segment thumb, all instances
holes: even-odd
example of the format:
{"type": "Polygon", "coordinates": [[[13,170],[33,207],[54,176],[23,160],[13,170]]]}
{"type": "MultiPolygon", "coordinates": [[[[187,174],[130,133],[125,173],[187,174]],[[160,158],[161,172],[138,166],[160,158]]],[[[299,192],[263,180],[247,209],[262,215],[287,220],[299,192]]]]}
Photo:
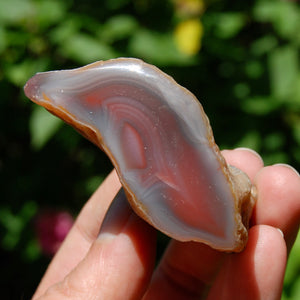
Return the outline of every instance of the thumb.
{"type": "Polygon", "coordinates": [[[49,288],[46,292],[40,299],[86,299],[113,299],[115,300],[120,299],[124,300],[129,299],[140,299],[144,293],[147,287],[153,271],[155,255],[155,230],[134,213],[127,202],[123,191],[121,190],[114,200],[104,220],[99,236],[92,245],[84,259],[60,282],[49,288]]]}

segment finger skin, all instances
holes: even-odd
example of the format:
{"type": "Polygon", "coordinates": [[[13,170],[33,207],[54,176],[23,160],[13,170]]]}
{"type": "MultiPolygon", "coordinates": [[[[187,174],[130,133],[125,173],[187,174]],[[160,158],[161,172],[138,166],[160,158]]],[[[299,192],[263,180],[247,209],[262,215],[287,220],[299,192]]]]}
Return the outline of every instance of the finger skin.
{"type": "Polygon", "coordinates": [[[264,225],[256,225],[249,230],[249,239],[245,249],[242,253],[228,255],[222,269],[217,277],[214,285],[208,295],[207,300],[214,300],[218,299],[227,300],[237,300],[241,299],[246,300],[257,300],[261,299],[268,300],[278,300],[280,299],[284,276],[287,255],[285,242],[280,232],[276,229],[270,226],[264,225]]]}
{"type": "Polygon", "coordinates": [[[189,242],[184,243],[176,241],[172,241],[169,246],[158,267],[154,274],[151,284],[144,297],[143,300],[162,299],[170,299],[174,300],[187,299],[202,299],[201,297],[207,294],[207,292],[221,266],[226,255],[223,253],[213,249],[208,246],[201,243],[189,242]]]}
{"type": "Polygon", "coordinates": [[[244,149],[237,149],[232,151],[222,151],[228,163],[237,167],[244,171],[255,184],[258,190],[257,202],[252,220],[253,227],[249,230],[249,240],[245,250],[238,254],[214,253],[214,250],[200,244],[181,243],[174,241],[170,245],[157,270],[145,299],[164,299],[168,297],[175,299],[211,299],[280,299],[281,292],[286,262],[287,252],[285,241],[277,228],[283,229],[286,239],[292,243],[299,226],[299,199],[300,191],[299,176],[287,166],[276,166],[263,168],[263,161],[255,152],[244,149]],[[255,226],[256,222],[261,225],[255,226]],[[283,214],[279,213],[283,210],[283,214]]]}
{"type": "MultiPolygon", "coordinates": [[[[201,243],[183,243],[176,241],[172,241],[154,274],[151,285],[144,299],[168,299],[165,297],[170,297],[170,299],[199,299],[200,296],[206,295],[216,275],[221,267],[223,262],[226,258],[227,254],[215,250],[201,243]]],[[[229,164],[236,166],[248,174],[249,178],[254,179],[255,175],[263,166],[262,160],[255,152],[242,149],[222,151],[222,153],[229,164]]]]}
{"type": "Polygon", "coordinates": [[[227,163],[234,166],[238,168],[247,174],[251,181],[254,182],[254,179],[257,173],[264,165],[262,158],[254,150],[245,148],[236,148],[238,149],[230,150],[224,150],[223,149],[222,154],[225,158],[227,163]]]}
{"type": "Polygon", "coordinates": [[[60,282],[51,287],[40,299],[61,299],[94,299],[92,300],[101,299],[114,300],[141,299],[148,285],[153,270],[155,257],[155,229],[136,215],[132,210],[124,195],[124,199],[120,197],[116,200],[122,200],[121,205],[113,205],[108,212],[109,217],[105,217],[104,223],[99,236],[92,245],[84,259],[60,282]]]}
{"type": "MultiPolygon", "coordinates": [[[[228,163],[237,167],[244,171],[255,184],[258,190],[258,197],[251,224],[255,225],[249,230],[249,239],[246,249],[238,254],[228,254],[216,251],[205,245],[198,243],[183,243],[175,241],[171,242],[163,258],[154,274],[151,284],[143,299],[211,299],[280,299],[282,284],[286,261],[286,245],[280,233],[276,228],[281,228],[290,250],[299,227],[300,212],[299,201],[300,187],[299,176],[288,167],[280,165],[263,168],[263,161],[255,152],[244,149],[229,150],[222,152],[228,163]]],[[[99,299],[94,296],[99,295],[100,299],[140,299],[147,286],[153,266],[154,248],[153,229],[134,215],[130,216],[132,226],[127,224],[127,231],[122,232],[112,238],[111,234],[103,235],[92,244],[111,198],[111,194],[105,209],[100,210],[99,219],[93,222],[98,225],[85,226],[95,210],[97,200],[93,205],[87,204],[86,213],[81,212],[82,217],[77,218],[82,222],[76,235],[64,244],[60,252],[61,256],[57,255],[42,283],[39,295],[55,282],[60,281],[54,277],[62,271],[61,282],[53,286],[46,294],[47,299],[74,299],[78,297],[90,299],[85,295],[91,295],[91,299],[99,299]],[[84,250],[68,259],[76,240],[82,240],[84,250]],[[79,265],[63,280],[62,280],[77,264],[79,265]],[[64,257],[68,263],[64,266],[64,257]],[[123,298],[126,294],[130,298],[123,298]]],[[[120,186],[119,182],[115,184],[113,179],[114,195],[120,186]]]]}
{"type": "Polygon", "coordinates": [[[34,295],[33,300],[40,296],[42,294],[52,285],[60,281],[82,260],[89,250],[92,243],[96,239],[102,221],[110,203],[121,186],[115,171],[112,171],[85,205],[77,218],[75,223],[61,247],[51,262],[34,295]]]}
{"type": "Polygon", "coordinates": [[[258,195],[258,199],[254,213],[253,219],[256,224],[264,224],[273,226],[282,230],[284,234],[286,242],[287,242],[288,250],[292,247],[299,229],[300,219],[300,178],[298,174],[288,166],[280,165],[274,165],[262,169],[257,175],[254,182],[257,187],[258,195]]]}

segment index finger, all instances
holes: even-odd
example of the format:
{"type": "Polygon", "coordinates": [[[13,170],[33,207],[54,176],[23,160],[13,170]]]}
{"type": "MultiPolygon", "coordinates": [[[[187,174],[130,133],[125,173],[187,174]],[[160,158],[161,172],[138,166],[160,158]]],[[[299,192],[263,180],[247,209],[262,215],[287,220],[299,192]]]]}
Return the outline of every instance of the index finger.
{"type": "Polygon", "coordinates": [[[98,235],[100,227],[106,212],[113,198],[114,198],[121,186],[121,185],[114,169],[96,191],[85,205],[78,216],[73,226],[61,247],[51,262],[34,296],[37,297],[42,294],[52,285],[62,280],[86,255],[91,245],[98,235]]]}
{"type": "Polygon", "coordinates": [[[281,164],[279,165],[269,166],[262,169],[257,175],[254,182],[257,187],[258,195],[257,203],[255,209],[254,208],[253,220],[255,224],[260,224],[269,225],[280,229],[283,232],[287,245],[289,251],[293,244],[299,229],[300,217],[300,178],[297,172],[290,166],[281,164]]]}

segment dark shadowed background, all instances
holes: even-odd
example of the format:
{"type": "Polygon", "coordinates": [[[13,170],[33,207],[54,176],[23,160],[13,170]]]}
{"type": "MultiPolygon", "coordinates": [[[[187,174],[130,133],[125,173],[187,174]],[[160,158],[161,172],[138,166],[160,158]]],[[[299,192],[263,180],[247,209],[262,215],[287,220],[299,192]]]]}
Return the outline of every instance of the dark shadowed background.
{"type": "MultiPolygon", "coordinates": [[[[222,0],[104,0],[100,1],[92,0],[0,0],[0,181],[0,287],[5,299],[27,299],[31,296],[51,258],[82,206],[112,168],[111,164],[103,153],[73,130],[24,97],[22,88],[28,78],[40,71],[78,67],[95,61],[123,56],[140,58],[157,66],[175,78],[179,83],[192,91],[200,100],[211,122],[219,148],[250,147],[262,154],[266,164],[287,163],[300,170],[300,80],[299,58],[300,38],[300,7],[298,1],[270,0],[236,1],[222,0]]],[[[300,240],[298,239],[290,258],[282,299],[300,299],[300,240]]]]}

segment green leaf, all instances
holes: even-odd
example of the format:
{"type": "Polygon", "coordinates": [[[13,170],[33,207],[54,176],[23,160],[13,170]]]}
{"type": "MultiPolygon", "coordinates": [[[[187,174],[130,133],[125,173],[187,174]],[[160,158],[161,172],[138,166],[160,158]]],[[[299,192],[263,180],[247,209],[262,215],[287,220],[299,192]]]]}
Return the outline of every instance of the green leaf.
{"type": "Polygon", "coordinates": [[[0,24],[13,24],[18,23],[23,20],[26,19],[32,18],[34,15],[35,8],[33,2],[28,0],[4,0],[0,1],[0,24]]]}
{"type": "Polygon", "coordinates": [[[298,235],[291,252],[289,258],[286,271],[284,283],[285,285],[289,285],[294,284],[294,280],[300,273],[300,235],[298,232],[298,235]]]}
{"type": "Polygon", "coordinates": [[[300,146],[300,120],[294,120],[292,123],[292,132],[296,143],[300,146]]]}
{"type": "Polygon", "coordinates": [[[47,111],[43,108],[39,106],[35,106],[30,118],[30,125],[31,141],[32,147],[36,150],[40,149],[47,143],[60,127],[62,123],[60,119],[54,116],[47,111]]]}
{"type": "Polygon", "coordinates": [[[29,77],[30,77],[37,72],[45,70],[47,65],[48,65],[48,58],[42,58],[40,59],[33,60],[29,59],[26,59],[22,62],[18,64],[13,64],[7,65],[7,68],[5,69],[5,73],[8,78],[11,82],[17,86],[21,87],[25,84],[29,77]]]}
{"type": "Polygon", "coordinates": [[[119,9],[126,5],[129,1],[130,0],[106,0],[106,3],[105,3],[108,9],[113,10],[119,9]]]}
{"type": "Polygon", "coordinates": [[[299,4],[294,3],[291,1],[280,1],[280,5],[277,16],[273,21],[274,25],[275,28],[280,35],[284,38],[294,40],[296,37],[299,42],[300,33],[299,31],[300,21],[300,13],[299,4]]]}
{"type": "Polygon", "coordinates": [[[41,248],[37,240],[35,239],[30,239],[32,240],[28,240],[27,244],[22,253],[22,256],[24,260],[28,262],[32,262],[38,259],[42,253],[41,248]]]}
{"type": "Polygon", "coordinates": [[[294,300],[298,300],[300,297],[300,277],[298,276],[299,277],[295,279],[295,282],[293,286],[293,300],[296,299],[294,300]]]}
{"type": "Polygon", "coordinates": [[[240,82],[240,83],[235,84],[233,88],[234,95],[238,98],[242,99],[248,96],[250,92],[250,88],[248,84],[244,82],[240,82]]]}
{"type": "Polygon", "coordinates": [[[143,29],[136,32],[132,38],[129,45],[129,49],[133,56],[140,57],[152,63],[162,65],[174,65],[189,64],[194,61],[191,57],[184,54],[179,51],[176,46],[172,34],[167,33],[163,34],[157,32],[153,32],[143,29]]]}
{"type": "Polygon", "coordinates": [[[60,50],[62,54],[75,60],[81,64],[87,64],[99,60],[103,60],[110,59],[117,56],[116,52],[108,45],[103,43],[95,37],[86,34],[78,33],[68,37],[62,45],[60,50]]]}
{"type": "Polygon", "coordinates": [[[7,45],[7,41],[6,32],[2,26],[0,26],[0,54],[6,49],[7,45]]]}
{"type": "Polygon", "coordinates": [[[254,8],[254,18],[259,21],[264,22],[269,22],[273,24],[274,28],[278,34],[285,38],[296,39],[300,42],[300,34],[299,30],[300,22],[300,12],[299,5],[290,1],[259,1],[254,8]]]}
{"type": "Polygon", "coordinates": [[[56,23],[64,18],[65,14],[66,6],[66,2],[64,1],[44,0],[36,3],[36,20],[38,20],[40,25],[47,27],[56,23]]]}
{"type": "Polygon", "coordinates": [[[253,42],[250,48],[252,53],[257,56],[259,56],[268,53],[274,49],[277,46],[278,42],[275,36],[271,35],[267,35],[260,38],[258,39],[253,42]]]}
{"type": "Polygon", "coordinates": [[[264,137],[264,148],[268,150],[269,151],[277,151],[278,149],[282,149],[284,145],[286,140],[285,135],[281,132],[274,132],[269,134],[264,137]]]}
{"type": "Polygon", "coordinates": [[[19,241],[21,237],[22,232],[34,214],[36,213],[37,209],[36,203],[32,202],[33,201],[29,201],[24,203],[23,207],[16,213],[12,212],[12,210],[8,207],[1,207],[0,212],[0,223],[4,228],[6,233],[4,235],[2,239],[2,244],[4,248],[9,249],[13,249],[19,241]]]}
{"type": "Polygon", "coordinates": [[[260,149],[261,143],[262,141],[259,132],[255,131],[248,131],[243,137],[235,146],[236,147],[245,147],[253,149],[257,151],[260,149]]]}
{"type": "Polygon", "coordinates": [[[251,78],[256,79],[260,77],[263,73],[264,72],[264,68],[262,64],[259,60],[250,60],[245,63],[245,71],[248,77],[251,78]]]}
{"type": "Polygon", "coordinates": [[[282,100],[286,100],[291,95],[294,90],[295,85],[297,81],[298,73],[298,50],[292,46],[284,46],[277,49],[270,53],[269,58],[270,82],[272,95],[276,98],[282,100]]]}
{"type": "Polygon", "coordinates": [[[253,13],[255,19],[262,22],[268,22],[272,21],[278,16],[278,12],[280,8],[281,4],[280,1],[275,0],[273,1],[266,0],[262,1],[257,1],[256,5],[254,6],[253,13]]]}
{"type": "Polygon", "coordinates": [[[117,40],[126,38],[133,34],[138,25],[136,20],[131,16],[127,15],[118,15],[112,17],[105,23],[101,29],[101,31],[100,35],[101,39],[109,43],[111,43],[117,40]]]}
{"type": "Polygon", "coordinates": [[[217,36],[221,38],[226,39],[231,38],[235,36],[239,33],[246,23],[246,16],[241,13],[227,12],[222,14],[218,14],[216,17],[216,27],[215,31],[217,36]]]}
{"type": "Polygon", "coordinates": [[[284,151],[275,151],[277,152],[272,151],[267,154],[268,155],[263,155],[263,160],[265,165],[270,165],[278,163],[287,163],[289,162],[289,158],[288,154],[284,151]]]}
{"type": "Polygon", "coordinates": [[[88,178],[85,182],[85,189],[87,193],[88,194],[92,194],[99,186],[103,181],[104,180],[104,176],[94,176],[90,178],[88,178]]]}
{"type": "Polygon", "coordinates": [[[241,102],[241,106],[244,111],[250,114],[261,116],[262,115],[266,115],[275,110],[278,109],[278,102],[273,99],[269,97],[259,96],[258,96],[246,99],[241,102]]]}
{"type": "Polygon", "coordinates": [[[79,30],[81,24],[78,18],[71,17],[62,22],[52,30],[49,34],[51,41],[55,44],[59,44],[63,45],[67,40],[70,36],[74,36],[79,30]]]}
{"type": "Polygon", "coordinates": [[[293,102],[293,106],[295,109],[295,104],[296,104],[298,108],[300,104],[300,71],[297,76],[296,83],[294,86],[293,102]]]}

